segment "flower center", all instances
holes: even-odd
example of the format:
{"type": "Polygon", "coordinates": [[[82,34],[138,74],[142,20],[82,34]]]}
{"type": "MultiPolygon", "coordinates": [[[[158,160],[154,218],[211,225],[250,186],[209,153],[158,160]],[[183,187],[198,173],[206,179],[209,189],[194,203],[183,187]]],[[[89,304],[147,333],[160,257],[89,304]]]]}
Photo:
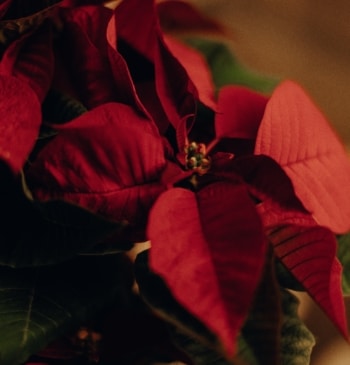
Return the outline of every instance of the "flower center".
{"type": "Polygon", "coordinates": [[[210,166],[210,158],[206,154],[206,148],[205,144],[201,143],[192,142],[185,147],[185,152],[186,156],[185,159],[186,169],[191,170],[201,175],[205,174],[209,170],[210,166]]]}

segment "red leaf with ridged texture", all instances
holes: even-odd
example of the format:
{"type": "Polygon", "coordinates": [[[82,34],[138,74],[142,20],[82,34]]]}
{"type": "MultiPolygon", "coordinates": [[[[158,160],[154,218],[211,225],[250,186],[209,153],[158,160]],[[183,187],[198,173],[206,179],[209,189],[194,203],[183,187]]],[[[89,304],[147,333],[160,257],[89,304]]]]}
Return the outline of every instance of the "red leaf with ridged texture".
{"type": "Polygon", "coordinates": [[[262,119],[268,98],[263,95],[253,91],[245,87],[235,86],[226,86],[221,88],[218,97],[218,102],[217,113],[215,117],[215,128],[217,138],[234,138],[251,139],[255,140],[257,135],[258,129],[262,119]]]}
{"type": "Polygon", "coordinates": [[[61,36],[60,51],[62,59],[81,102],[89,108],[93,108],[104,103],[116,101],[125,102],[122,97],[124,84],[117,86],[114,81],[108,56],[107,49],[107,35],[106,37],[107,26],[112,14],[111,10],[103,7],[86,6],[72,9],[66,9],[61,11],[64,18],[65,26],[61,36]]]}
{"type": "Polygon", "coordinates": [[[57,127],[60,133],[48,144],[40,152],[28,171],[28,182],[32,187],[34,195],[39,199],[60,198],[76,203],[104,216],[117,220],[126,220],[133,224],[144,222],[147,212],[154,200],[165,188],[157,181],[166,164],[162,140],[159,136],[154,134],[149,120],[138,114],[130,107],[122,104],[114,103],[108,103],[84,114],[71,122],[57,127]]]}
{"type": "Polygon", "coordinates": [[[0,73],[14,76],[26,83],[34,90],[37,95],[40,102],[42,102],[51,85],[54,69],[54,58],[52,46],[52,28],[47,24],[32,34],[24,36],[10,45],[6,50],[0,62],[0,73]]]}
{"type": "MultiPolygon", "coordinates": [[[[153,0],[144,0],[142,3],[137,0],[129,0],[121,2],[116,11],[116,16],[118,28],[118,38],[122,39],[154,65],[155,83],[155,87],[157,95],[167,118],[166,122],[172,124],[175,128],[182,127],[181,131],[178,130],[179,138],[179,148],[182,149],[185,143],[185,136],[191,126],[192,118],[195,112],[195,101],[204,94],[207,95],[204,91],[198,92],[202,84],[197,85],[193,82],[200,79],[191,80],[189,76],[194,71],[189,72],[169,50],[164,41],[163,35],[157,17],[155,5],[153,0]],[[133,25],[138,23],[138,28],[133,25]],[[138,31],[142,28],[142,32],[138,31]]],[[[206,65],[201,63],[197,66],[204,70],[203,75],[206,75],[207,71],[206,65]]],[[[163,131],[166,126],[162,126],[163,131]]]]}
{"type": "Polygon", "coordinates": [[[0,128],[0,159],[6,162],[11,169],[15,174],[21,170],[30,152],[34,145],[38,135],[41,122],[41,106],[35,93],[27,84],[12,76],[0,75],[0,113],[1,117],[0,128]]]}
{"type": "Polygon", "coordinates": [[[276,255],[286,267],[304,287],[310,295],[323,310],[339,330],[346,339],[348,339],[348,332],[346,316],[341,284],[342,268],[336,256],[337,244],[334,234],[327,228],[319,226],[310,215],[304,213],[290,212],[283,211],[268,203],[264,203],[258,208],[267,232],[269,241],[273,244],[276,255]]]}
{"type": "Polygon", "coordinates": [[[268,103],[258,132],[255,153],[268,155],[274,159],[280,164],[292,181],[296,194],[306,208],[311,212],[318,223],[329,228],[336,233],[343,233],[350,230],[350,161],[342,144],[324,117],[307,95],[298,85],[290,81],[286,81],[277,87],[268,103]]]}
{"type": "Polygon", "coordinates": [[[152,63],[147,58],[131,47],[120,37],[119,30],[120,26],[119,21],[119,14],[114,13],[108,24],[107,31],[108,53],[114,80],[117,85],[123,85],[121,96],[125,102],[131,105],[135,105],[136,109],[141,110],[146,114],[151,115],[155,123],[154,127],[164,134],[169,126],[169,122],[156,92],[154,76],[154,68],[152,63]]]}
{"type": "Polygon", "coordinates": [[[263,267],[266,247],[260,220],[256,212],[255,207],[243,185],[224,182],[218,182],[207,186],[196,193],[180,188],[173,188],[160,196],[151,210],[147,232],[151,241],[150,262],[151,268],[164,279],[176,299],[191,313],[204,323],[208,328],[219,336],[225,349],[230,356],[235,352],[237,335],[248,313],[263,267]]]}

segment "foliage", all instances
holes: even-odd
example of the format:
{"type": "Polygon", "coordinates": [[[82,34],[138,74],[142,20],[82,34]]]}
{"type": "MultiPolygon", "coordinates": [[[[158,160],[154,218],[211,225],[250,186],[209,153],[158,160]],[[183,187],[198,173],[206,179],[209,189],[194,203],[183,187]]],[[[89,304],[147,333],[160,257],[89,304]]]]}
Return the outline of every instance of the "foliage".
{"type": "Polygon", "coordinates": [[[91,321],[107,309],[125,305],[136,286],[142,302],[137,309],[151,311],[167,325],[173,342],[179,350],[170,360],[181,354],[194,364],[308,364],[315,339],[297,316],[298,303],[288,289],[306,290],[323,310],[346,339],[348,332],[343,296],[348,290],[348,233],[350,229],[350,161],[342,145],[325,118],[301,86],[290,80],[277,81],[253,73],[244,68],[223,45],[198,37],[175,37],[160,27],[159,17],[170,19],[169,14],[179,8],[181,14],[190,14],[191,23],[217,30],[216,25],[206,21],[180,1],[162,2],[158,9],[153,0],[129,0],[110,10],[97,0],[34,1],[22,8],[22,1],[8,0],[0,5],[2,23],[0,71],[0,180],[3,217],[0,232],[0,360],[2,365],[19,365],[44,348],[52,341],[91,321]],[[131,272],[133,244],[150,240],[150,252],[139,254],[131,272]]]}

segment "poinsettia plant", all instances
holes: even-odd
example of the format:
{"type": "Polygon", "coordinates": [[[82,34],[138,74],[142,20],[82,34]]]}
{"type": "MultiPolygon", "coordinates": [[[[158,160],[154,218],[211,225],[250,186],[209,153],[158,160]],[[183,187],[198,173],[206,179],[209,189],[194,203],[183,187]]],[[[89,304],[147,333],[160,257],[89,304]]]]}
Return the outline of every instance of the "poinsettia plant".
{"type": "Polygon", "coordinates": [[[0,140],[0,172],[3,216],[0,234],[0,362],[4,365],[31,363],[109,363],[113,361],[130,364],[181,360],[189,364],[309,364],[314,338],[297,315],[298,302],[292,290],[306,290],[344,336],[349,338],[343,295],[348,289],[346,272],[341,269],[349,265],[347,234],[350,230],[350,161],[340,140],[306,92],[292,80],[276,81],[253,74],[240,65],[221,44],[198,37],[170,36],[170,25],[186,29],[190,26],[221,32],[220,26],[202,17],[181,1],[125,0],[111,8],[99,1],[77,0],[35,1],[5,0],[0,5],[1,26],[0,107],[2,116],[0,140]],[[161,344],[164,333],[169,345],[167,354],[153,350],[144,361],[125,352],[121,337],[129,339],[130,345],[135,350],[137,333],[145,332],[139,343],[147,343],[147,336],[156,329],[160,331],[155,344],[161,344]],[[114,326],[134,329],[130,336],[107,333],[106,324],[115,312],[124,313],[132,309],[133,316],[126,324],[120,316],[115,318],[114,326]],[[131,260],[132,252],[145,241],[149,242],[147,249],[131,260]],[[153,321],[131,323],[140,313],[153,321]]]}

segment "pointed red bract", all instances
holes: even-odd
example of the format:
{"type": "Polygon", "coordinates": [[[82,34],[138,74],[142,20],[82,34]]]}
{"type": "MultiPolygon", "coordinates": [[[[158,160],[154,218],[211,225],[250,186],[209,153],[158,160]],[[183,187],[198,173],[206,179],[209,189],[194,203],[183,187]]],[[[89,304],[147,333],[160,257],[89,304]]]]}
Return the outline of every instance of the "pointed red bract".
{"type": "Polygon", "coordinates": [[[257,135],[258,129],[262,119],[268,98],[263,95],[253,91],[245,87],[235,86],[230,85],[220,89],[218,100],[217,112],[215,118],[215,129],[217,138],[238,138],[255,140],[257,135]]]}
{"type": "Polygon", "coordinates": [[[54,68],[54,59],[52,47],[52,29],[47,24],[32,34],[24,36],[10,45],[6,50],[0,62],[0,73],[14,76],[26,83],[35,91],[40,102],[42,102],[51,85],[54,68]]]}
{"type": "Polygon", "coordinates": [[[157,181],[165,165],[165,161],[163,145],[161,138],[154,134],[149,121],[135,112],[131,107],[122,104],[109,103],[88,112],[71,122],[61,126],[57,126],[59,133],[40,153],[28,171],[28,182],[32,187],[34,195],[39,199],[60,198],[76,203],[104,216],[117,220],[126,220],[133,224],[146,220],[147,212],[154,200],[163,190],[163,186],[157,181]]]}
{"type": "Polygon", "coordinates": [[[329,229],[319,226],[312,217],[304,208],[296,196],[291,181],[279,165],[273,160],[266,156],[250,156],[235,159],[232,164],[232,170],[240,174],[249,187],[250,194],[258,200],[258,210],[261,216],[269,241],[273,244],[276,255],[286,267],[303,286],[338,328],[347,339],[347,328],[341,284],[341,267],[336,257],[336,241],[334,235],[329,229]]]}
{"type": "Polygon", "coordinates": [[[238,333],[248,313],[265,259],[265,244],[261,224],[253,203],[243,185],[223,182],[218,182],[204,188],[197,193],[180,188],[173,188],[160,196],[151,210],[148,228],[148,237],[151,241],[150,262],[151,268],[165,280],[176,300],[200,320],[221,339],[222,343],[229,356],[235,352],[238,333]]]}
{"type": "Polygon", "coordinates": [[[41,122],[41,106],[35,93],[27,84],[12,76],[0,75],[0,113],[1,117],[0,130],[0,157],[10,168],[16,174],[22,169],[28,156],[36,141],[38,135],[41,122]]]}
{"type": "Polygon", "coordinates": [[[106,31],[108,22],[112,14],[111,10],[101,7],[86,6],[72,9],[65,9],[62,13],[65,24],[64,30],[61,35],[62,40],[60,51],[67,71],[81,102],[89,108],[95,107],[107,102],[118,101],[124,102],[126,100],[118,97],[122,94],[125,83],[118,85],[121,91],[118,92],[117,86],[114,82],[110,64],[108,59],[106,31]]]}
{"type": "Polygon", "coordinates": [[[173,55],[175,56],[185,69],[188,74],[190,79],[194,84],[198,92],[198,97],[200,101],[211,109],[216,110],[217,107],[215,97],[215,86],[208,66],[203,56],[198,52],[181,42],[170,36],[165,36],[164,39],[167,46],[173,55]]]}
{"type": "Polygon", "coordinates": [[[329,229],[319,226],[310,215],[304,213],[290,212],[282,211],[275,206],[268,203],[264,203],[258,208],[266,229],[269,241],[273,244],[276,255],[285,266],[304,287],[310,295],[323,310],[347,340],[349,337],[341,283],[342,273],[342,268],[336,256],[337,243],[334,235],[329,229]]]}
{"type": "MultiPolygon", "coordinates": [[[[155,77],[155,89],[161,105],[167,118],[166,123],[172,125],[176,128],[186,126],[184,130],[178,131],[179,141],[179,148],[182,149],[185,143],[185,135],[191,126],[191,120],[194,115],[196,101],[199,97],[198,90],[204,85],[200,83],[198,76],[196,79],[199,83],[198,88],[190,78],[188,72],[171,53],[165,44],[157,17],[154,0],[145,0],[141,2],[137,0],[129,0],[121,2],[116,11],[116,20],[118,28],[118,38],[123,40],[154,65],[155,77]],[[133,25],[138,23],[138,28],[133,25]],[[138,31],[142,28],[142,32],[138,31]]],[[[203,70],[204,67],[203,75],[207,75],[207,69],[202,62],[197,65],[203,70]]],[[[160,129],[165,131],[167,125],[162,125],[160,129]]],[[[207,95],[204,91],[200,91],[200,96],[207,95]]]]}
{"type": "Polygon", "coordinates": [[[333,232],[342,233],[350,231],[350,161],[342,144],[322,114],[316,107],[304,91],[297,84],[287,80],[276,89],[267,105],[265,113],[258,132],[255,153],[268,155],[274,159],[280,164],[292,181],[296,194],[303,204],[313,215],[319,224],[330,228],[333,232]]]}

